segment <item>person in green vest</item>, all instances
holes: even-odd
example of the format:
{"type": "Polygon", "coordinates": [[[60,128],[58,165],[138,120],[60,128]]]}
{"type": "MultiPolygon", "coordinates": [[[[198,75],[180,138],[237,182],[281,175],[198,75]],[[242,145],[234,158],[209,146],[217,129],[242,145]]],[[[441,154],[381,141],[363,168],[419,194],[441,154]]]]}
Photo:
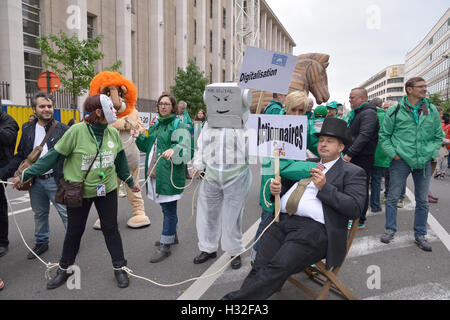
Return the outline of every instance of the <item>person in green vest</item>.
{"type": "MultiPolygon", "coordinates": [[[[262,232],[269,223],[273,220],[274,216],[275,207],[274,203],[270,202],[271,196],[270,189],[267,185],[269,180],[275,178],[274,171],[274,159],[270,158],[263,158],[262,169],[260,192],[260,198],[259,203],[262,209],[261,217],[261,221],[255,236],[255,241],[259,238],[262,232]]],[[[317,167],[317,163],[311,162],[297,161],[282,159],[280,161],[280,173],[281,177],[292,180],[300,180],[310,177],[310,170],[317,167]]],[[[309,102],[305,92],[297,91],[290,94],[286,97],[286,108],[280,111],[282,115],[305,115],[309,102]]],[[[314,135],[314,127],[308,121],[307,148],[318,156],[317,146],[319,140],[314,135]]],[[[259,245],[258,241],[253,248],[251,256],[251,264],[254,261],[259,245]]]]}
{"type": "Polygon", "coordinates": [[[273,99],[264,110],[262,114],[268,114],[279,115],[280,113],[284,108],[284,102],[286,98],[286,95],[277,93],[273,93],[273,99]]]}
{"type": "Polygon", "coordinates": [[[141,134],[136,130],[132,130],[131,133],[137,140],[136,141],[139,150],[146,153],[145,172],[145,177],[149,177],[146,187],[148,198],[161,205],[164,217],[162,234],[159,242],[156,243],[158,249],[151,258],[150,263],[158,263],[164,260],[171,255],[170,247],[178,243],[177,230],[178,226],[177,205],[182,196],[186,181],[186,174],[187,164],[191,158],[191,138],[186,126],[181,120],[177,118],[177,106],[176,99],[172,96],[164,93],[158,100],[157,105],[159,116],[159,120],[150,129],[147,136],[141,134]]]}
{"type": "Polygon", "coordinates": [[[55,289],[63,285],[69,277],[68,268],[74,264],[79,250],[81,240],[92,204],[95,204],[101,222],[102,230],[108,250],[111,256],[116,279],[119,288],[128,287],[129,283],[128,275],[122,268],[127,265],[124,255],[123,246],[117,223],[118,205],[117,193],[118,177],[128,185],[133,192],[140,192],[140,187],[136,185],[130,173],[122,141],[117,130],[109,125],[117,120],[111,99],[104,94],[88,97],[84,104],[84,109],[88,114],[83,122],[72,126],[49,152],[23,173],[22,177],[18,177],[13,180],[14,186],[18,183],[41,175],[56,165],[60,161],[64,161],[64,180],[69,183],[80,183],[84,181],[82,207],[78,208],[67,207],[68,224],[61,257],[56,277],[47,283],[47,289],[55,289]]]}
{"type": "Polygon", "coordinates": [[[181,100],[181,101],[178,102],[177,109],[177,117],[184,123],[191,134],[192,135],[193,134],[194,126],[191,118],[187,110],[187,104],[186,102],[181,100]]]}

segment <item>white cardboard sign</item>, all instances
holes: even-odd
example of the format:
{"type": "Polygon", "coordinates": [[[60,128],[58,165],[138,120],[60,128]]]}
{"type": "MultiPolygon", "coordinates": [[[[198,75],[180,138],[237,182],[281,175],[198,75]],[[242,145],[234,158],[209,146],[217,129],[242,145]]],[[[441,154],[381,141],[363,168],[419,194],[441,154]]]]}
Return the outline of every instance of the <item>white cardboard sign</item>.
{"type": "Polygon", "coordinates": [[[287,95],[298,57],[284,54],[253,47],[247,46],[242,66],[238,85],[243,88],[259,90],[283,94],[287,95]]]}
{"type": "Polygon", "coordinates": [[[250,133],[249,136],[249,155],[259,157],[275,157],[275,153],[279,153],[280,159],[300,160],[305,161],[307,157],[306,155],[307,145],[307,116],[265,115],[259,115],[251,114],[247,123],[247,128],[250,133]]]}

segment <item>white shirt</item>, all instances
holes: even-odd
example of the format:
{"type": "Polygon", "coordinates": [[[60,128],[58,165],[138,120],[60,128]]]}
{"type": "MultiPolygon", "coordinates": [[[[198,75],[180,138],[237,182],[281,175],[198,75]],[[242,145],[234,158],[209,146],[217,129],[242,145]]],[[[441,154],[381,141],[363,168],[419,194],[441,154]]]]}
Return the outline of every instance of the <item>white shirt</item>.
{"type": "MultiPolygon", "coordinates": [[[[45,128],[38,123],[36,123],[35,134],[35,136],[33,150],[42,143],[45,138],[46,134],[45,128]]],[[[46,143],[43,147],[43,151],[41,152],[40,159],[48,153],[48,148],[46,143]]],[[[54,171],[53,170],[52,168],[51,170],[45,173],[46,174],[50,174],[54,171]]]]}
{"type": "MultiPolygon", "coordinates": [[[[325,224],[323,208],[321,201],[316,197],[319,191],[312,181],[307,187],[300,201],[295,215],[310,218],[320,223],[325,224]]],[[[298,184],[296,183],[281,199],[281,212],[287,213],[286,206],[289,198],[296,188],[297,188],[298,184]]],[[[328,172],[339,159],[324,164],[321,162],[325,167],[324,174],[328,172]]]]}

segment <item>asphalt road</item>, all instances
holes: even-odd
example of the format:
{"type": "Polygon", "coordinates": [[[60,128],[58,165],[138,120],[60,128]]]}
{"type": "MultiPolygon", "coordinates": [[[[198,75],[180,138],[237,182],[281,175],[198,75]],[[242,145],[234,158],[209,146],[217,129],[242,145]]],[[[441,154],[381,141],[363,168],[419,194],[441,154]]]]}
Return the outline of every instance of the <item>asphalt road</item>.
{"type": "MultiPolygon", "coordinates": [[[[135,274],[165,285],[169,285],[208,274],[207,278],[171,287],[164,287],[136,278],[131,278],[130,288],[124,289],[117,288],[109,255],[101,232],[93,230],[92,226],[98,217],[94,207],[91,212],[76,263],[80,270],[80,287],[70,289],[64,286],[52,291],[46,289],[45,266],[37,260],[26,260],[27,250],[22,241],[12,216],[10,216],[9,253],[0,259],[0,275],[7,287],[0,293],[0,300],[174,300],[178,299],[197,300],[218,300],[228,292],[238,289],[250,269],[248,252],[243,255],[243,267],[239,270],[232,270],[230,266],[225,266],[230,257],[220,251],[217,259],[209,261],[203,265],[194,265],[192,260],[198,253],[195,219],[192,215],[192,204],[195,188],[200,181],[195,181],[192,187],[186,191],[179,205],[179,245],[173,247],[171,256],[160,264],[150,264],[149,260],[155,250],[154,243],[159,239],[162,228],[162,214],[160,206],[145,198],[145,206],[152,223],[150,227],[139,230],[128,229],[126,222],[131,214],[127,199],[119,199],[119,226],[129,267],[135,274]]],[[[412,227],[414,212],[413,193],[409,192],[405,208],[399,210],[398,218],[399,230],[394,241],[386,246],[378,240],[384,229],[384,212],[377,214],[368,213],[367,230],[358,232],[351,251],[340,273],[339,277],[358,299],[371,299],[394,300],[421,299],[450,300],[450,214],[449,179],[442,181],[432,179],[432,193],[440,198],[439,203],[430,206],[429,236],[434,252],[428,253],[421,250],[414,244],[412,227]]],[[[14,215],[26,241],[30,246],[34,246],[34,221],[27,193],[15,192],[9,186],[7,190],[13,206],[14,215]]],[[[260,178],[258,167],[253,167],[253,185],[247,200],[243,223],[246,244],[251,244],[260,214],[258,202],[260,178]]],[[[60,257],[65,231],[53,206],[50,215],[51,232],[50,249],[41,256],[45,262],[57,263],[60,257]]],[[[273,296],[271,300],[299,300],[311,299],[288,282],[281,291],[273,296]]],[[[330,293],[328,299],[343,299],[335,293],[330,293]]],[[[307,280],[311,288],[320,288],[314,282],[307,280]]],[[[411,179],[408,183],[408,190],[414,190],[411,179]]],[[[295,275],[299,279],[304,279],[304,275],[295,275]]]]}

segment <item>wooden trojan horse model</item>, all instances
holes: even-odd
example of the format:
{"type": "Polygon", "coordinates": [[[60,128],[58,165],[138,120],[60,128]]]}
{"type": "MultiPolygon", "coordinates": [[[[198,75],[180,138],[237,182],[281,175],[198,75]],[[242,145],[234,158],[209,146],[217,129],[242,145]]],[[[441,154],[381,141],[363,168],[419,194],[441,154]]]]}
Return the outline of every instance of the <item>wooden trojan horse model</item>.
{"type": "MultiPolygon", "coordinates": [[[[316,99],[317,104],[321,105],[323,103],[328,101],[330,97],[328,89],[328,79],[326,70],[329,65],[329,55],[318,53],[311,53],[298,56],[298,60],[295,68],[293,77],[289,89],[289,93],[296,91],[305,91],[307,94],[312,93],[316,99]]],[[[255,113],[261,113],[265,106],[269,104],[272,99],[273,93],[265,92],[261,95],[261,91],[252,90],[253,94],[253,105],[252,103],[251,111],[255,113]]]]}

